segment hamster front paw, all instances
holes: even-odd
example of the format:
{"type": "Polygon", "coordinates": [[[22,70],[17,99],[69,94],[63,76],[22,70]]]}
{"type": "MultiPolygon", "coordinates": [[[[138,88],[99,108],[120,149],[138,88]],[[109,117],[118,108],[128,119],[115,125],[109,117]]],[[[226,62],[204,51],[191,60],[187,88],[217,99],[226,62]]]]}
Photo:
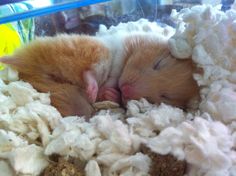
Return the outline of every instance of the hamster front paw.
{"type": "Polygon", "coordinates": [[[100,89],[98,93],[98,101],[107,101],[105,100],[112,101],[118,103],[122,102],[121,101],[121,95],[119,91],[120,90],[115,89],[117,88],[107,87],[104,87],[100,88],[100,89]]]}

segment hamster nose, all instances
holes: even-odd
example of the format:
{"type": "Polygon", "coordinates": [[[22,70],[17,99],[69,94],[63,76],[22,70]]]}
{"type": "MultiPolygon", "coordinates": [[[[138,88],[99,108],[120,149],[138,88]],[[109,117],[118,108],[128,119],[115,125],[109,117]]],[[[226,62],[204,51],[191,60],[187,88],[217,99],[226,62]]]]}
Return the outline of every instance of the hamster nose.
{"type": "Polygon", "coordinates": [[[133,93],[132,86],[131,86],[127,84],[123,85],[122,85],[120,89],[121,89],[122,96],[126,99],[127,99],[131,98],[133,93]]]}

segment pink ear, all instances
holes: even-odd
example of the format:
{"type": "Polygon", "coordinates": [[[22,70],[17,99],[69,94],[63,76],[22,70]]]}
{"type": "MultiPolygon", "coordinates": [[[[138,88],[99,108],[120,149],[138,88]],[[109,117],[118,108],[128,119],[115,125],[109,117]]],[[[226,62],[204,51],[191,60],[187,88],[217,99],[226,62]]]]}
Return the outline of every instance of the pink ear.
{"type": "Polygon", "coordinates": [[[86,93],[88,97],[90,103],[94,103],[96,101],[98,92],[98,86],[97,81],[93,73],[91,72],[93,71],[85,71],[83,74],[83,78],[86,85],[86,93]]]}
{"type": "Polygon", "coordinates": [[[0,58],[0,62],[6,64],[10,65],[15,66],[19,64],[19,59],[16,58],[12,56],[5,56],[0,58]]]}

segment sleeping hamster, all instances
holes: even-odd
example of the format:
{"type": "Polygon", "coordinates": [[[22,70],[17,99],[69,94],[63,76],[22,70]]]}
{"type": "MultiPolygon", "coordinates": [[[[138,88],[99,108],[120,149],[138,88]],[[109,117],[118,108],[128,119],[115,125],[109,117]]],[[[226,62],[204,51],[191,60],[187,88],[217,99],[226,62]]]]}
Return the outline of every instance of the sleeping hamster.
{"type": "Polygon", "coordinates": [[[18,71],[20,79],[22,79],[32,84],[34,88],[41,92],[50,92],[51,103],[60,111],[63,116],[74,115],[81,115],[90,116],[93,112],[93,108],[91,104],[95,102],[97,96],[98,88],[106,79],[109,72],[110,58],[109,50],[100,42],[94,37],[83,35],[65,35],[59,35],[55,37],[45,37],[39,38],[20,48],[15,52],[13,56],[9,56],[3,57],[0,61],[10,65],[18,71]]]}
{"type": "Polygon", "coordinates": [[[127,53],[127,62],[125,65],[119,80],[119,87],[122,94],[122,98],[124,102],[131,99],[139,99],[142,97],[153,103],[158,103],[162,102],[182,108],[186,108],[191,100],[199,97],[199,89],[197,84],[193,78],[193,73],[197,71],[193,64],[191,59],[181,60],[175,58],[171,55],[167,44],[168,40],[159,38],[159,39],[154,38],[145,36],[137,36],[135,37],[130,37],[126,39],[127,53]]]}
{"type": "Polygon", "coordinates": [[[0,61],[13,67],[18,70],[20,78],[32,84],[38,91],[45,92],[50,92],[52,104],[60,111],[63,116],[74,115],[84,115],[87,117],[91,116],[94,110],[92,104],[97,101],[109,100],[120,103],[122,97],[124,102],[130,99],[138,99],[142,97],[147,98],[150,102],[157,103],[163,102],[180,107],[184,107],[188,104],[189,100],[198,95],[198,88],[196,83],[191,76],[194,71],[194,66],[190,60],[177,60],[170,55],[167,45],[167,39],[146,34],[144,35],[119,36],[115,39],[113,36],[106,38],[93,37],[84,35],[67,35],[65,34],[54,37],[47,37],[39,38],[16,51],[13,56],[4,57],[0,61]]]}

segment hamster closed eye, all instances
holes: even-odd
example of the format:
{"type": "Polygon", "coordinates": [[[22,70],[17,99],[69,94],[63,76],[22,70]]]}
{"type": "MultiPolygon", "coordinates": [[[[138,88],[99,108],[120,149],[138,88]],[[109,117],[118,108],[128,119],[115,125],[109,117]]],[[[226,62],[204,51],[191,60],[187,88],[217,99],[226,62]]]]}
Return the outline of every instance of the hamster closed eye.
{"type": "MultiPolygon", "coordinates": [[[[99,86],[100,80],[96,75],[93,65],[100,63],[107,63],[109,60],[109,50],[101,44],[96,38],[84,35],[68,35],[64,34],[53,37],[45,37],[39,38],[20,48],[11,56],[1,58],[0,61],[13,67],[19,72],[20,79],[28,82],[36,89],[41,92],[50,92],[51,104],[56,107],[63,116],[75,115],[79,115],[88,117],[92,115],[93,111],[92,103],[96,100],[96,98],[99,86]]],[[[107,68],[102,69],[105,73],[107,68]]]]}
{"type": "MultiPolygon", "coordinates": [[[[179,60],[173,57],[170,53],[167,45],[167,41],[163,40],[160,41],[156,40],[151,40],[144,38],[140,37],[139,39],[135,38],[136,43],[132,42],[132,50],[131,54],[127,56],[127,62],[124,68],[121,76],[119,80],[119,88],[120,86],[123,101],[126,102],[127,100],[145,98],[150,102],[158,104],[162,102],[179,107],[184,108],[187,106],[191,99],[198,97],[199,91],[197,84],[193,78],[193,74],[195,70],[193,63],[190,59],[184,60],[179,60]]],[[[127,44],[133,40],[131,38],[127,44]]]]}

